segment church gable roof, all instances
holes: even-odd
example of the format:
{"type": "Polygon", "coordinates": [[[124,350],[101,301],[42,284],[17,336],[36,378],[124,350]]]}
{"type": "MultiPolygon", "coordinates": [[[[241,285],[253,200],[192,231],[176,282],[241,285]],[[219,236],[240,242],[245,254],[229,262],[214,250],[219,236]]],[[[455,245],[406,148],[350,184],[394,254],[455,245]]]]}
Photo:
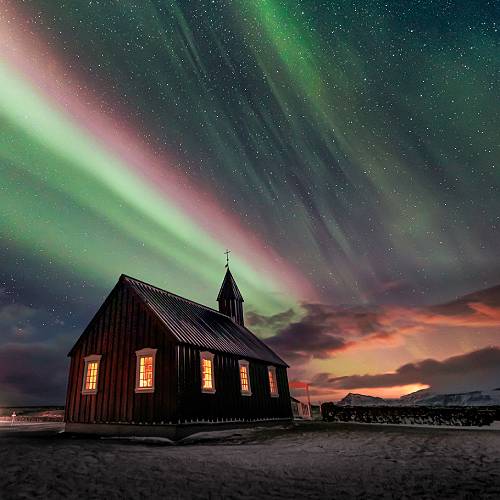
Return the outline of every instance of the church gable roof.
{"type": "Polygon", "coordinates": [[[223,299],[235,300],[233,299],[239,300],[243,302],[243,298],[231,273],[228,267],[222,284],[216,301],[223,299]]]}
{"type": "Polygon", "coordinates": [[[168,329],[175,337],[178,342],[214,351],[225,352],[243,357],[256,359],[275,364],[287,366],[285,362],[280,358],[258,338],[246,328],[235,323],[231,318],[213,309],[128,276],[122,275],[121,280],[133,289],[155,315],[168,329]]]}

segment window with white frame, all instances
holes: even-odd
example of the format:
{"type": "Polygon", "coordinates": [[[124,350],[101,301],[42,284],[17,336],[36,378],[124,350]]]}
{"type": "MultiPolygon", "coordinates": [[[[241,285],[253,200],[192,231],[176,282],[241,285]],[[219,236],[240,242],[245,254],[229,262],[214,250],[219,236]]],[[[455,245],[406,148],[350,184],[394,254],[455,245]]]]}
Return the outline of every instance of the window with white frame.
{"type": "Polygon", "coordinates": [[[269,366],[268,369],[268,373],[269,383],[270,393],[271,397],[279,397],[278,390],[276,374],[276,368],[273,366],[269,366]]]}
{"type": "Polygon", "coordinates": [[[135,393],[150,393],[154,392],[155,376],[155,361],[157,349],[145,348],[140,350],[136,351],[136,378],[135,393]]]}
{"type": "Polygon", "coordinates": [[[84,357],[84,368],[83,381],[82,394],[87,395],[92,395],[97,393],[100,362],[102,356],[96,354],[84,357]]]}
{"type": "Polygon", "coordinates": [[[251,391],[249,371],[249,362],[245,360],[239,360],[239,368],[240,382],[241,394],[247,396],[251,396],[251,391]]]}
{"type": "Polygon", "coordinates": [[[203,352],[200,354],[201,372],[201,388],[202,392],[209,393],[215,393],[214,368],[214,354],[209,352],[203,352]]]}

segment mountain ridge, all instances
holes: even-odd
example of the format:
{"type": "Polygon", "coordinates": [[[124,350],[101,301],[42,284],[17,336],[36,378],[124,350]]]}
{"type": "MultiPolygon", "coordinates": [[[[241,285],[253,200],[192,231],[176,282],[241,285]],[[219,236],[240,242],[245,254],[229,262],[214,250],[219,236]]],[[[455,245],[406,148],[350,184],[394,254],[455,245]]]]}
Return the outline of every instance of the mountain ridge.
{"type": "Polygon", "coordinates": [[[402,396],[397,399],[387,399],[355,393],[349,393],[341,400],[336,403],[340,406],[437,406],[441,407],[452,406],[500,406],[500,388],[492,390],[480,390],[457,393],[436,393],[428,389],[421,390],[402,396]]]}

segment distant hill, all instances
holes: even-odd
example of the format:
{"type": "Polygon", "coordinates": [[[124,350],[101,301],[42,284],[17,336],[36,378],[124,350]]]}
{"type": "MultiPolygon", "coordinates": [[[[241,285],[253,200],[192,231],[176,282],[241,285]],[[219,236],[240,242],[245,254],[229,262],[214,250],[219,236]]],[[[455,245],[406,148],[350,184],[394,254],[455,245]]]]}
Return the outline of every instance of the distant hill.
{"type": "Polygon", "coordinates": [[[64,406],[24,406],[26,407],[18,406],[0,406],[0,417],[11,416],[14,411],[17,416],[32,417],[63,417],[64,413],[64,406]]]}
{"type": "Polygon", "coordinates": [[[423,389],[412,393],[402,396],[398,399],[394,400],[395,404],[412,406],[418,404],[422,401],[427,399],[427,398],[435,396],[435,393],[428,389],[423,389]]]}
{"type": "Polygon", "coordinates": [[[415,403],[416,405],[435,406],[489,406],[500,405],[500,391],[472,391],[467,393],[447,394],[437,394],[421,399],[415,403]]]}
{"type": "Polygon", "coordinates": [[[353,393],[349,393],[340,401],[336,404],[343,406],[384,406],[388,404],[386,400],[382,398],[353,393]]]}
{"type": "Polygon", "coordinates": [[[424,389],[401,397],[398,399],[385,399],[361,394],[349,393],[341,400],[337,404],[341,406],[435,406],[439,407],[454,406],[493,406],[500,405],[500,390],[498,389],[491,391],[473,391],[464,393],[448,394],[438,394],[428,389],[424,389]]]}

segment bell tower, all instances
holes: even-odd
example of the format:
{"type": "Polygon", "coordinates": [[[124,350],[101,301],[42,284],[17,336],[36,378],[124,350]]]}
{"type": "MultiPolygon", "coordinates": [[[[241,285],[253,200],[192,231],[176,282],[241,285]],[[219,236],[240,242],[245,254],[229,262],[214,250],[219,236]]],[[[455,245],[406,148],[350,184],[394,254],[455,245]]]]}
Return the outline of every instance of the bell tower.
{"type": "Polygon", "coordinates": [[[244,300],[230,271],[229,266],[229,250],[226,250],[226,273],[219,292],[217,298],[219,306],[219,312],[232,318],[234,322],[244,327],[243,306],[244,300]]]}

